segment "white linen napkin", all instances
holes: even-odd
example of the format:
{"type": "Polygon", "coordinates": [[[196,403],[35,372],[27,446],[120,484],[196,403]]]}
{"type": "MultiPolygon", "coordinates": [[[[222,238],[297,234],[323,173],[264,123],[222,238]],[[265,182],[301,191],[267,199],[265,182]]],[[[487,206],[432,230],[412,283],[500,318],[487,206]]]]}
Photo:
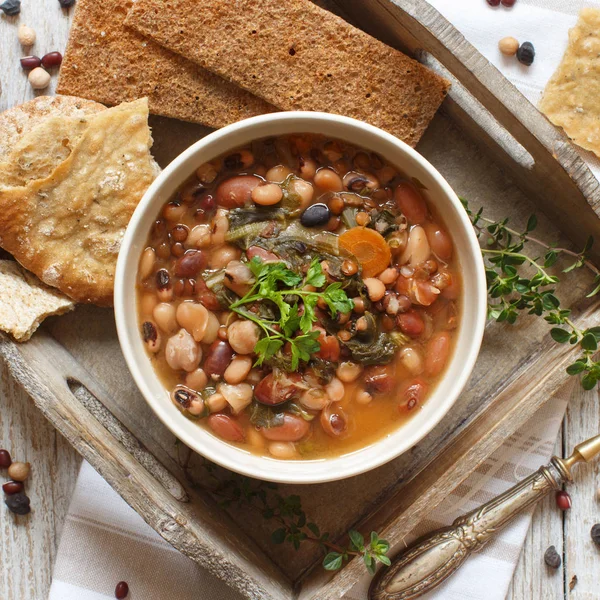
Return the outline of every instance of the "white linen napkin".
{"type": "MultiPolygon", "coordinates": [[[[113,598],[116,582],[123,580],[128,581],[131,600],[239,600],[240,596],[166,543],[132,510],[88,464],[83,463],[60,542],[49,600],[99,600],[113,598]]],[[[536,105],[542,89],[560,61],[567,41],[567,32],[576,22],[578,10],[584,6],[600,6],[600,0],[518,0],[513,8],[490,8],[485,0],[430,0],[455,26],[536,105]],[[508,35],[533,43],[537,53],[535,63],[529,69],[519,64],[516,59],[503,57],[497,49],[497,40],[508,35]]],[[[526,476],[549,459],[566,406],[568,393],[564,392],[548,402],[530,422],[508,440],[406,539],[406,543],[429,530],[451,523],[453,519],[495,496],[526,476]]],[[[425,598],[429,600],[504,600],[531,520],[531,512],[521,516],[478,554],[474,555],[458,573],[425,598]]],[[[364,600],[370,577],[366,576],[347,596],[346,600],[364,600]]],[[[600,162],[591,153],[581,153],[600,177],[600,162]]]]}

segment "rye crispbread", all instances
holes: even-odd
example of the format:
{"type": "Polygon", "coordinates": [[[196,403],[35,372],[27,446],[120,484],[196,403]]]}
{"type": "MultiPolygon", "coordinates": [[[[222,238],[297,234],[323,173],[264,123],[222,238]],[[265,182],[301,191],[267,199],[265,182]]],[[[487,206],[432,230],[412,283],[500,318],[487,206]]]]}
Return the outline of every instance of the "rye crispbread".
{"type": "Polygon", "coordinates": [[[75,303],[58,291],[47,286],[31,273],[27,271],[14,261],[10,260],[0,260],[0,329],[12,335],[16,341],[23,342],[28,340],[46,317],[63,314],[74,309],[75,303]]]}
{"type": "Polygon", "coordinates": [[[110,105],[148,96],[150,112],[215,127],[220,127],[244,118],[274,111],[273,106],[144,37],[124,25],[125,16],[132,4],[132,0],[78,0],[68,45],[61,67],[57,90],[61,94],[70,94],[92,99],[110,105]]]}
{"type": "Polygon", "coordinates": [[[285,110],[320,110],[351,116],[381,127],[413,146],[417,143],[446,95],[449,83],[419,63],[352,26],[342,19],[306,0],[230,0],[203,0],[201,6],[193,0],[136,0],[126,19],[126,24],[170,49],[285,110]]]}

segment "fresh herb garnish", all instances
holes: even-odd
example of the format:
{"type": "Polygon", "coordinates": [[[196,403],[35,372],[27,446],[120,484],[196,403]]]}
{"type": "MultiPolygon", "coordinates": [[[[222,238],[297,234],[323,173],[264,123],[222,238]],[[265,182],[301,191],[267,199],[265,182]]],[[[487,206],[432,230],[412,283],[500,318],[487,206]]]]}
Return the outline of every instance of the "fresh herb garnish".
{"type": "Polygon", "coordinates": [[[594,388],[600,379],[600,361],[594,360],[600,341],[600,326],[581,330],[570,319],[571,310],[561,308],[560,301],[555,294],[555,285],[559,283],[558,277],[547,272],[555,264],[561,254],[573,257],[573,262],[563,269],[564,274],[585,266],[595,274],[594,288],[586,297],[591,298],[600,292],[600,270],[589,260],[588,255],[593,243],[593,238],[589,237],[581,252],[574,252],[569,249],[554,247],[530,235],[537,226],[537,218],[533,214],[529,219],[524,232],[519,232],[508,227],[508,219],[496,221],[484,217],[481,208],[475,213],[470,209],[466,200],[461,199],[482,244],[482,253],[487,260],[486,271],[489,301],[488,306],[488,316],[499,322],[515,323],[520,313],[524,312],[543,317],[549,324],[557,326],[551,329],[550,334],[557,343],[579,344],[581,356],[566,369],[569,375],[582,375],[582,386],[587,390],[594,388]],[[544,256],[539,258],[529,256],[524,249],[528,242],[544,248],[544,256]],[[528,265],[534,269],[533,275],[527,276],[518,268],[528,265]]]}
{"type": "Polygon", "coordinates": [[[318,302],[321,298],[328,306],[333,317],[339,312],[346,313],[351,311],[354,306],[353,301],[347,296],[340,282],[327,285],[327,280],[317,257],[312,261],[304,277],[288,268],[284,262],[262,262],[259,257],[254,257],[248,264],[255,278],[255,282],[249,292],[240,299],[232,303],[229,308],[237,314],[256,323],[262,330],[263,336],[256,345],[255,352],[257,356],[256,365],[260,365],[280,352],[286,343],[290,344],[291,357],[290,368],[295,371],[301,361],[308,362],[312,354],[320,350],[318,339],[320,332],[312,330],[317,318],[315,311],[318,302]],[[262,318],[250,310],[248,305],[266,301],[270,302],[278,309],[279,320],[270,320],[262,318]],[[305,289],[311,285],[315,290],[305,289]]]}

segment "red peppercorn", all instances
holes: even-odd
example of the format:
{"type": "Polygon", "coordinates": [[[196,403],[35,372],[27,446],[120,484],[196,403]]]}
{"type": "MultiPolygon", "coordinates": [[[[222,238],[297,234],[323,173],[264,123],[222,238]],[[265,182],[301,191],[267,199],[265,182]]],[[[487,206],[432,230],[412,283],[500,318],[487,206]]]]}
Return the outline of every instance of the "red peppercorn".
{"type": "Polygon", "coordinates": [[[513,7],[516,2],[516,0],[501,0],[502,5],[506,7],[513,7]]]}
{"type": "Polygon", "coordinates": [[[44,55],[41,59],[41,63],[44,67],[48,68],[52,67],[56,67],[60,65],[62,61],[62,54],[56,51],[55,52],[51,52],[44,55]]]}
{"type": "Polygon", "coordinates": [[[129,592],[128,584],[124,581],[120,581],[116,586],[115,591],[115,598],[117,598],[117,600],[122,600],[126,598],[129,592]]]}
{"type": "Polygon", "coordinates": [[[20,63],[23,69],[28,71],[41,66],[42,62],[40,58],[36,56],[28,56],[20,59],[20,63]]]}
{"type": "Polygon", "coordinates": [[[571,508],[572,504],[571,498],[567,491],[561,490],[556,493],[556,502],[559,509],[565,511],[571,508]]]}
{"type": "Polygon", "coordinates": [[[0,449],[0,468],[7,468],[11,466],[12,462],[12,460],[10,454],[7,450],[3,449],[0,449]]]}
{"type": "Polygon", "coordinates": [[[491,6],[495,6],[493,7],[499,6],[500,2],[500,0],[487,0],[487,3],[491,6]]]}
{"type": "Polygon", "coordinates": [[[3,484],[2,488],[3,492],[7,495],[11,495],[22,492],[24,488],[23,483],[15,481],[10,481],[3,484]]]}

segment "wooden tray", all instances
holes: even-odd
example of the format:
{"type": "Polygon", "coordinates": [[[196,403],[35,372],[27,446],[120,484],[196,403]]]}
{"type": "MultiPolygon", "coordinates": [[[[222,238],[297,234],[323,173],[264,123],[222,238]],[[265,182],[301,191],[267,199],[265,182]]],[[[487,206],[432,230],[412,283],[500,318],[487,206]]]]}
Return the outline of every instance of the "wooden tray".
{"type": "MultiPolygon", "coordinates": [[[[205,488],[206,472],[201,458],[181,445],[159,422],[135,388],[119,350],[112,311],[81,306],[72,314],[49,320],[30,342],[21,345],[1,336],[0,351],[17,380],[25,387],[43,413],[139,514],[171,544],[250,599],[337,600],[365,574],[364,566],[356,559],[334,575],[321,569],[322,552],[311,544],[297,552],[286,546],[274,546],[270,540],[270,523],[234,506],[224,510],[205,488]]],[[[338,0],[349,20],[390,44],[408,52],[454,81],[452,91],[417,149],[436,166],[458,193],[493,217],[508,216],[521,226],[532,212],[538,213],[540,237],[580,248],[589,234],[600,237],[600,186],[565,138],[424,0],[338,0]]],[[[551,342],[545,322],[524,318],[518,327],[489,323],[481,354],[470,382],[452,411],[426,439],[397,460],[370,473],[349,480],[314,486],[281,486],[281,494],[300,494],[307,515],[336,538],[353,526],[367,532],[374,528],[394,545],[510,435],[568,380],[564,368],[573,358],[566,348],[551,342]]],[[[198,126],[157,118],[153,120],[156,158],[163,164],[208,131],[198,126]]],[[[581,302],[592,281],[587,272],[569,276],[559,292],[563,305],[573,307],[575,321],[582,327],[600,324],[597,302],[581,302]]]]}

